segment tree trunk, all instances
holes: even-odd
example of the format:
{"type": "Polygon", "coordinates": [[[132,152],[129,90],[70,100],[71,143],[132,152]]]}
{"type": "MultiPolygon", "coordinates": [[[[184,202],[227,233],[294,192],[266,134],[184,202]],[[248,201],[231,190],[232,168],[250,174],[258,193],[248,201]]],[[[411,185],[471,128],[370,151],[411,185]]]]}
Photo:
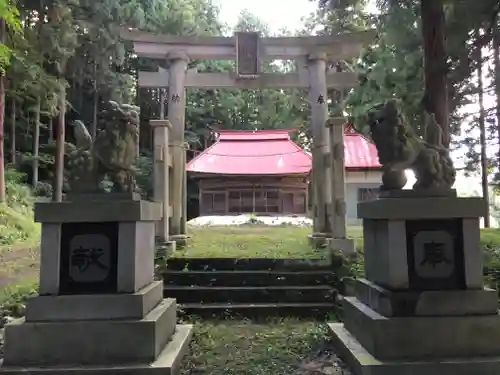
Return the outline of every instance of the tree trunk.
{"type": "MultiPolygon", "coordinates": [[[[5,203],[6,201],[5,171],[4,141],[4,134],[5,129],[4,125],[5,121],[5,73],[0,75],[0,204],[5,203]]],[[[5,38],[5,34],[6,30],[5,26],[5,22],[2,18],[0,21],[0,42],[3,42],[5,38]]]]}
{"type": "Polygon", "coordinates": [[[91,132],[92,140],[96,139],[98,123],[98,118],[99,100],[99,96],[97,88],[97,64],[95,61],[93,67],[94,71],[93,73],[94,77],[93,86],[94,90],[93,95],[93,119],[91,127],[91,132]]]}
{"type": "Polygon", "coordinates": [[[39,180],[39,152],[40,130],[40,120],[41,102],[41,98],[37,96],[37,101],[35,110],[33,142],[33,154],[32,173],[33,177],[32,178],[32,184],[35,189],[38,184],[39,180]]]}
{"type": "Polygon", "coordinates": [[[494,80],[496,100],[496,123],[499,143],[498,156],[498,168],[500,168],[500,31],[498,23],[498,16],[497,16],[494,23],[493,28],[493,45],[494,67],[494,80]]]}
{"type": "Polygon", "coordinates": [[[61,202],[62,200],[64,177],[64,167],[65,145],[65,123],[66,101],[66,89],[61,83],[60,91],[59,106],[60,106],[57,129],[56,145],[55,166],[55,175],[54,190],[53,200],[57,202],[61,202]]]}
{"type": "Polygon", "coordinates": [[[16,100],[15,98],[12,99],[11,116],[11,161],[12,165],[16,165],[16,103],[17,105],[16,100]]]}
{"type": "MultiPolygon", "coordinates": [[[[434,114],[437,122],[442,130],[442,143],[444,147],[449,148],[450,138],[448,124],[448,109],[446,52],[445,29],[445,19],[443,5],[443,0],[421,0],[421,14],[424,57],[425,92],[423,100],[424,109],[428,112],[434,114]]],[[[435,136],[430,140],[433,144],[438,142],[435,136]]]]}
{"type": "MultiPolygon", "coordinates": [[[[477,60],[478,90],[479,118],[480,140],[480,149],[481,171],[481,179],[483,199],[486,201],[486,213],[484,217],[484,228],[490,228],[489,199],[488,170],[488,162],[486,152],[486,132],[485,119],[484,96],[483,71],[483,58],[481,48],[481,43],[477,48],[476,57],[477,60]]],[[[479,29],[476,34],[478,39],[481,37],[479,29]]]]}
{"type": "Polygon", "coordinates": [[[49,142],[53,142],[54,140],[54,122],[57,120],[54,118],[50,118],[50,119],[48,122],[48,128],[49,138],[49,142]]]}

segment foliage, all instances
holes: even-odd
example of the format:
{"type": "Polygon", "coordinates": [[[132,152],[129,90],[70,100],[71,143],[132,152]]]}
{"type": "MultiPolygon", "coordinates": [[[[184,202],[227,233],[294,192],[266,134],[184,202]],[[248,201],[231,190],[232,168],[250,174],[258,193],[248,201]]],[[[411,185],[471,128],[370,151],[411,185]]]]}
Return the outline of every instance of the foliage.
{"type": "Polygon", "coordinates": [[[488,281],[494,289],[500,290],[500,230],[496,229],[484,229],[481,234],[481,244],[484,250],[484,262],[487,282],[488,281]]]}
{"type": "Polygon", "coordinates": [[[11,169],[7,169],[6,176],[7,205],[0,205],[0,248],[4,245],[10,245],[21,242],[33,242],[38,240],[39,230],[39,226],[33,222],[33,204],[34,200],[28,187],[22,183],[23,176],[17,172],[11,169]]]}
{"type": "MultiPolygon", "coordinates": [[[[19,34],[22,30],[21,25],[19,18],[19,11],[14,5],[11,0],[0,0],[0,19],[11,32],[15,34],[19,34]]],[[[0,71],[3,73],[10,63],[12,55],[12,49],[4,42],[5,38],[0,44],[0,71]]]]}
{"type": "Polygon", "coordinates": [[[38,284],[36,280],[30,279],[32,280],[25,280],[21,283],[1,288],[0,289],[0,327],[4,326],[6,317],[21,317],[24,315],[25,307],[25,303],[28,297],[37,293],[38,289],[38,284]]]}
{"type": "Polygon", "coordinates": [[[136,167],[137,172],[136,176],[137,184],[143,196],[149,198],[153,197],[153,178],[152,180],[153,172],[153,162],[151,153],[146,151],[142,151],[144,152],[137,158],[136,167]]]}

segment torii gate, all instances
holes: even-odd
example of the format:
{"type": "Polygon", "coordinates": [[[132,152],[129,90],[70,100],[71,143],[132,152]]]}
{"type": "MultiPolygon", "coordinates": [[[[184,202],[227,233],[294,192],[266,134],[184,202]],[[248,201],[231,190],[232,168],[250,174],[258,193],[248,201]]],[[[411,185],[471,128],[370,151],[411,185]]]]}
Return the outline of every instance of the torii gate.
{"type": "MultiPolygon", "coordinates": [[[[122,30],[122,39],[133,41],[135,53],[140,57],[166,61],[168,69],[160,68],[158,72],[139,72],[139,87],[169,88],[168,118],[172,126],[169,146],[172,159],[172,180],[169,188],[165,185],[168,180],[168,163],[163,161],[164,157],[158,156],[154,164],[161,163],[162,176],[155,176],[155,180],[164,182],[154,185],[159,189],[163,185],[162,191],[155,191],[155,197],[169,203],[169,189],[172,208],[170,233],[168,227],[168,214],[164,218],[158,235],[164,239],[181,240],[186,239],[186,160],[184,146],[185,114],[185,88],[234,88],[238,89],[271,88],[279,89],[294,88],[309,89],[309,101],[311,106],[313,171],[314,213],[313,237],[326,238],[332,235],[332,222],[329,218],[332,200],[331,180],[336,180],[336,175],[328,179],[329,151],[329,133],[325,124],[328,118],[327,89],[332,88],[339,90],[355,86],[357,82],[357,74],[350,72],[338,72],[327,70],[327,61],[347,60],[360,55],[362,49],[374,40],[375,32],[367,31],[329,36],[274,37],[261,38],[258,33],[248,32],[237,33],[232,37],[214,37],[158,35],[134,30],[122,30]],[[236,60],[236,72],[212,73],[200,73],[195,69],[188,69],[188,60],[211,60],[236,60]],[[296,60],[298,69],[297,73],[261,73],[261,59],[274,60],[296,60]]],[[[165,131],[154,144],[166,147],[168,138],[165,131]]]]}

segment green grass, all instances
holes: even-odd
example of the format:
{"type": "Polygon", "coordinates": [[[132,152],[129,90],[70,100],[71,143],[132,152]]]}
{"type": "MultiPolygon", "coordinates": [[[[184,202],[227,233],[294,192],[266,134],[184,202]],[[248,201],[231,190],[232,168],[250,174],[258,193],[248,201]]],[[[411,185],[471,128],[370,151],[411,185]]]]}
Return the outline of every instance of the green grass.
{"type": "Polygon", "coordinates": [[[40,225],[33,222],[33,206],[34,200],[30,188],[26,185],[22,183],[22,174],[19,173],[12,169],[8,168],[5,173],[7,200],[6,204],[0,204],[0,250],[6,246],[27,242],[33,244],[39,240],[40,230],[40,225]]]}
{"type": "Polygon", "coordinates": [[[487,229],[481,229],[481,243],[484,245],[491,244],[496,246],[500,246],[500,229],[498,228],[489,228],[487,229]]]}
{"type": "Polygon", "coordinates": [[[11,245],[22,243],[26,243],[33,244],[39,241],[40,229],[39,224],[33,222],[33,216],[31,212],[27,212],[4,205],[0,205],[0,252],[11,245]]]}
{"type": "Polygon", "coordinates": [[[230,375],[266,375],[307,374],[299,371],[301,366],[307,359],[315,356],[324,346],[328,336],[326,324],[311,321],[288,318],[286,319],[271,319],[258,323],[241,320],[230,320],[216,321],[194,320],[194,335],[190,347],[190,351],[185,357],[181,366],[181,374],[230,375]]]}
{"type": "MultiPolygon", "coordinates": [[[[325,257],[326,253],[323,249],[314,249],[309,245],[307,236],[311,232],[311,228],[304,227],[282,226],[245,225],[239,226],[217,226],[190,228],[188,233],[191,237],[187,246],[172,253],[170,257],[202,258],[200,257],[225,258],[302,258],[309,259],[325,257]]],[[[354,227],[349,230],[349,234],[359,242],[362,232],[359,227],[354,227]]]]}
{"type": "Polygon", "coordinates": [[[24,315],[24,305],[27,297],[36,293],[37,293],[38,283],[38,277],[27,277],[21,281],[5,286],[0,286],[0,319],[6,316],[20,317],[24,315]]]}

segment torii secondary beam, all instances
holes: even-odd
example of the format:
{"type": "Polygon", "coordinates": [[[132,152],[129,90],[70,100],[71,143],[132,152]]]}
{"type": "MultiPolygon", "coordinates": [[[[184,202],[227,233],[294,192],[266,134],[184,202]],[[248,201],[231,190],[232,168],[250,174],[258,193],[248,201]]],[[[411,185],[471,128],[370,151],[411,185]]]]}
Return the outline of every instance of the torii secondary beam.
{"type": "MultiPolygon", "coordinates": [[[[269,88],[274,89],[299,88],[309,88],[308,77],[298,74],[261,73],[258,77],[251,79],[237,79],[236,74],[231,72],[217,73],[198,73],[195,69],[191,69],[186,72],[185,88],[224,88],[247,89],[269,88]]],[[[169,75],[168,70],[160,68],[158,72],[139,72],[139,86],[147,88],[165,88],[169,86],[169,75]]],[[[326,75],[326,80],[327,88],[333,88],[337,89],[348,88],[355,86],[357,82],[357,74],[350,72],[331,72],[326,75]]]]}

